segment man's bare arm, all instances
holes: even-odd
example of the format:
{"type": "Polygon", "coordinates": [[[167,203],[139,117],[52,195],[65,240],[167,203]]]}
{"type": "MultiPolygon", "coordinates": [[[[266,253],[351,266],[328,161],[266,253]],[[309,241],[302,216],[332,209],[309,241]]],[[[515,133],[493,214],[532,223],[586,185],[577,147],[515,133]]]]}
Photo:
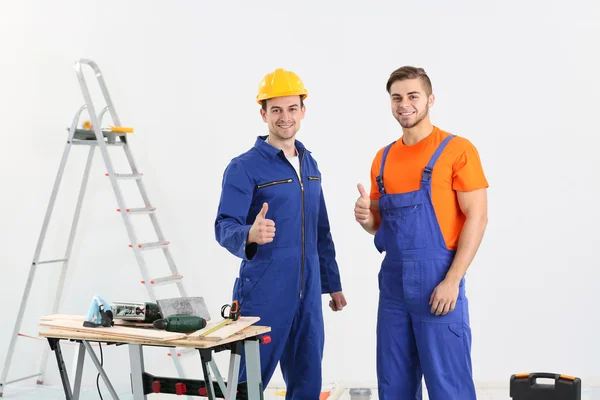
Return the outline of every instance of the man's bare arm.
{"type": "Polygon", "coordinates": [[[458,284],[466,272],[474,258],[479,248],[488,222],[487,211],[487,189],[480,189],[475,191],[465,192],[457,192],[457,196],[460,208],[465,215],[466,219],[461,232],[453,262],[445,278],[457,284],[458,284]]]}
{"type": "Polygon", "coordinates": [[[363,228],[370,234],[375,235],[380,226],[381,220],[379,209],[379,200],[371,200],[370,209],[371,217],[366,224],[361,224],[363,228]]]}
{"type": "Polygon", "coordinates": [[[374,235],[380,227],[379,200],[371,200],[361,183],[357,185],[360,195],[355,204],[355,209],[354,209],[356,221],[369,233],[374,235]]]}

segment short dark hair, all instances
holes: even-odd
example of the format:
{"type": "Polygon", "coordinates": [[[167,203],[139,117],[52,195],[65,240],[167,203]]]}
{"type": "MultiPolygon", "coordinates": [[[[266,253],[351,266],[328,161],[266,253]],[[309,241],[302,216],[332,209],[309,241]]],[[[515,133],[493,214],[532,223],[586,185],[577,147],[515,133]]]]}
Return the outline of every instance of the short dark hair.
{"type": "MultiPolygon", "coordinates": [[[[267,111],[267,101],[268,99],[264,100],[262,100],[261,103],[262,109],[265,111],[267,111]]],[[[304,105],[302,96],[300,94],[300,107],[302,108],[304,105]]]]}
{"type": "Polygon", "coordinates": [[[432,85],[430,80],[424,69],[411,66],[402,66],[391,73],[387,82],[386,87],[387,92],[390,93],[390,89],[393,83],[397,81],[420,78],[424,86],[425,91],[428,96],[432,94],[432,85]]]}

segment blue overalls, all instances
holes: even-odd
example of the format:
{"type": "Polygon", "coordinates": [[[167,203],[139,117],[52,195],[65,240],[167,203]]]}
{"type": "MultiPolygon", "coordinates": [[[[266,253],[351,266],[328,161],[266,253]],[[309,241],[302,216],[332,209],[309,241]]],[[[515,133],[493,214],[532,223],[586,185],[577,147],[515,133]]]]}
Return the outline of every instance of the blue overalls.
{"type": "Polygon", "coordinates": [[[445,315],[437,316],[431,313],[430,298],[435,287],[443,281],[455,255],[455,251],[448,250],[437,220],[431,197],[431,176],[436,161],[453,135],[444,139],[423,171],[419,190],[400,194],[389,194],[385,192],[384,168],[388,152],[393,143],[384,149],[380,171],[377,181],[381,196],[379,200],[381,223],[375,237],[375,244],[378,250],[386,253],[378,277],[380,292],[377,325],[377,367],[379,400],[420,400],[422,391],[421,381],[424,376],[429,398],[433,400],[476,400],[470,355],[471,343],[471,332],[469,324],[468,301],[465,292],[464,277],[461,281],[455,309],[445,315]]]}
{"type": "MultiPolygon", "coordinates": [[[[337,292],[342,290],[321,182],[321,174],[314,158],[301,142],[295,141],[300,163],[301,180],[283,152],[265,142],[266,135],[257,138],[254,147],[232,160],[224,172],[221,196],[215,223],[215,235],[219,244],[241,259],[239,275],[234,284],[233,299],[240,301],[241,316],[257,316],[261,318],[258,324],[271,327],[271,343],[260,346],[262,382],[267,386],[279,362],[286,385],[286,399],[318,399],[322,388],[321,367],[324,344],[324,330],[321,294],[337,292]],[[266,218],[274,221],[276,230],[274,240],[264,245],[246,244],[248,232],[265,202],[269,203],[266,218]]],[[[240,382],[246,381],[244,352],[240,372],[240,382]]]]}

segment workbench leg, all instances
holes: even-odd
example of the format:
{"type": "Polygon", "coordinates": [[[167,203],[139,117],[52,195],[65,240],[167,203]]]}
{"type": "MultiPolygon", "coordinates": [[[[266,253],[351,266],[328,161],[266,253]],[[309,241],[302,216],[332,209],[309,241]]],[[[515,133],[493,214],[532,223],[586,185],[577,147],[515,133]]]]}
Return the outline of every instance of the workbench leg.
{"type": "Polygon", "coordinates": [[[261,376],[260,354],[259,347],[259,341],[256,339],[244,340],[246,371],[247,380],[248,400],[263,400],[263,384],[261,376]]]}
{"type": "Polygon", "coordinates": [[[85,356],[85,352],[86,352],[84,344],[80,343],[76,351],[76,363],[74,366],[75,373],[74,377],[73,392],[73,400],[79,400],[82,379],[83,371],[85,356]]]}
{"type": "Polygon", "coordinates": [[[89,355],[97,369],[113,399],[118,400],[119,398],[101,364],[97,357],[96,353],[94,351],[88,341],[83,340],[82,343],[85,347],[89,355]]]}
{"type": "Polygon", "coordinates": [[[226,387],[219,370],[213,358],[210,362],[210,365],[220,388],[222,393],[226,393],[227,388],[226,387]]]}
{"type": "Polygon", "coordinates": [[[60,342],[60,339],[52,338],[47,338],[51,349],[55,354],[63,387],[65,394],[65,398],[68,400],[72,400],[73,396],[67,372],[59,342],[60,342]]]}
{"type": "MultiPolygon", "coordinates": [[[[74,382],[75,380],[75,375],[77,371],[77,364],[78,364],[80,348],[82,347],[82,345],[78,345],[75,350],[73,356],[72,365],[69,374],[69,378],[70,382],[74,382]]],[[[73,384],[72,390],[74,393],[74,386],[73,384]]],[[[85,347],[83,351],[85,355],[85,347]]]]}
{"type": "Polygon", "coordinates": [[[129,344],[129,351],[131,371],[131,382],[132,386],[133,400],[146,400],[147,396],[144,394],[143,381],[143,373],[145,372],[143,354],[143,350],[141,345],[129,344]]]}
{"type": "Polygon", "coordinates": [[[235,400],[236,398],[239,375],[240,363],[241,358],[242,342],[238,341],[233,344],[231,350],[229,373],[227,383],[227,390],[225,394],[225,400],[235,400]]]}
{"type": "Polygon", "coordinates": [[[216,398],[212,379],[210,371],[210,362],[212,359],[212,350],[199,349],[204,378],[205,384],[206,384],[207,396],[209,400],[216,400],[216,398]]]}

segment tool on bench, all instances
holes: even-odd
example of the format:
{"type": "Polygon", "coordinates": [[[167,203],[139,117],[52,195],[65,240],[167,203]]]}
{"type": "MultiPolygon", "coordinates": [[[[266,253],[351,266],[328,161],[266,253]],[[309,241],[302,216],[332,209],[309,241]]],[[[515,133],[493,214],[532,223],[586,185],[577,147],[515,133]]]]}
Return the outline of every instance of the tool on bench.
{"type": "Polygon", "coordinates": [[[153,328],[164,330],[171,332],[184,333],[189,333],[197,331],[204,328],[206,325],[206,320],[202,317],[187,315],[174,315],[153,321],[153,328]]]}
{"type": "Polygon", "coordinates": [[[98,296],[94,296],[91,303],[87,316],[83,323],[83,327],[110,327],[114,324],[113,320],[113,316],[112,309],[109,303],[105,301],[102,297],[98,296]]]}
{"type": "Polygon", "coordinates": [[[157,329],[166,330],[170,332],[186,333],[190,333],[204,328],[210,317],[208,310],[202,297],[182,297],[180,298],[163,299],[157,301],[162,317],[153,322],[153,327],[157,329]]]}
{"type": "Polygon", "coordinates": [[[145,323],[151,323],[163,317],[157,304],[150,302],[128,302],[118,301],[113,303],[112,307],[113,313],[113,318],[126,321],[145,323]]]}
{"type": "Polygon", "coordinates": [[[231,305],[227,304],[223,305],[221,309],[221,314],[222,318],[227,319],[231,319],[236,322],[239,318],[240,314],[240,309],[238,300],[234,300],[231,305]],[[225,316],[225,311],[228,307],[230,309],[229,314],[228,316],[225,316]]]}
{"type": "Polygon", "coordinates": [[[202,297],[179,297],[177,298],[163,299],[157,300],[158,306],[163,317],[164,318],[175,315],[190,315],[200,317],[210,322],[210,314],[206,305],[202,297]]]}
{"type": "Polygon", "coordinates": [[[218,324],[213,327],[202,333],[199,337],[202,337],[212,333],[223,327],[232,323],[233,322],[238,320],[240,316],[240,309],[238,300],[234,300],[231,304],[226,304],[222,306],[221,311],[221,315],[224,320],[218,324]],[[226,316],[224,311],[228,308],[230,309],[229,314],[226,316]]]}

